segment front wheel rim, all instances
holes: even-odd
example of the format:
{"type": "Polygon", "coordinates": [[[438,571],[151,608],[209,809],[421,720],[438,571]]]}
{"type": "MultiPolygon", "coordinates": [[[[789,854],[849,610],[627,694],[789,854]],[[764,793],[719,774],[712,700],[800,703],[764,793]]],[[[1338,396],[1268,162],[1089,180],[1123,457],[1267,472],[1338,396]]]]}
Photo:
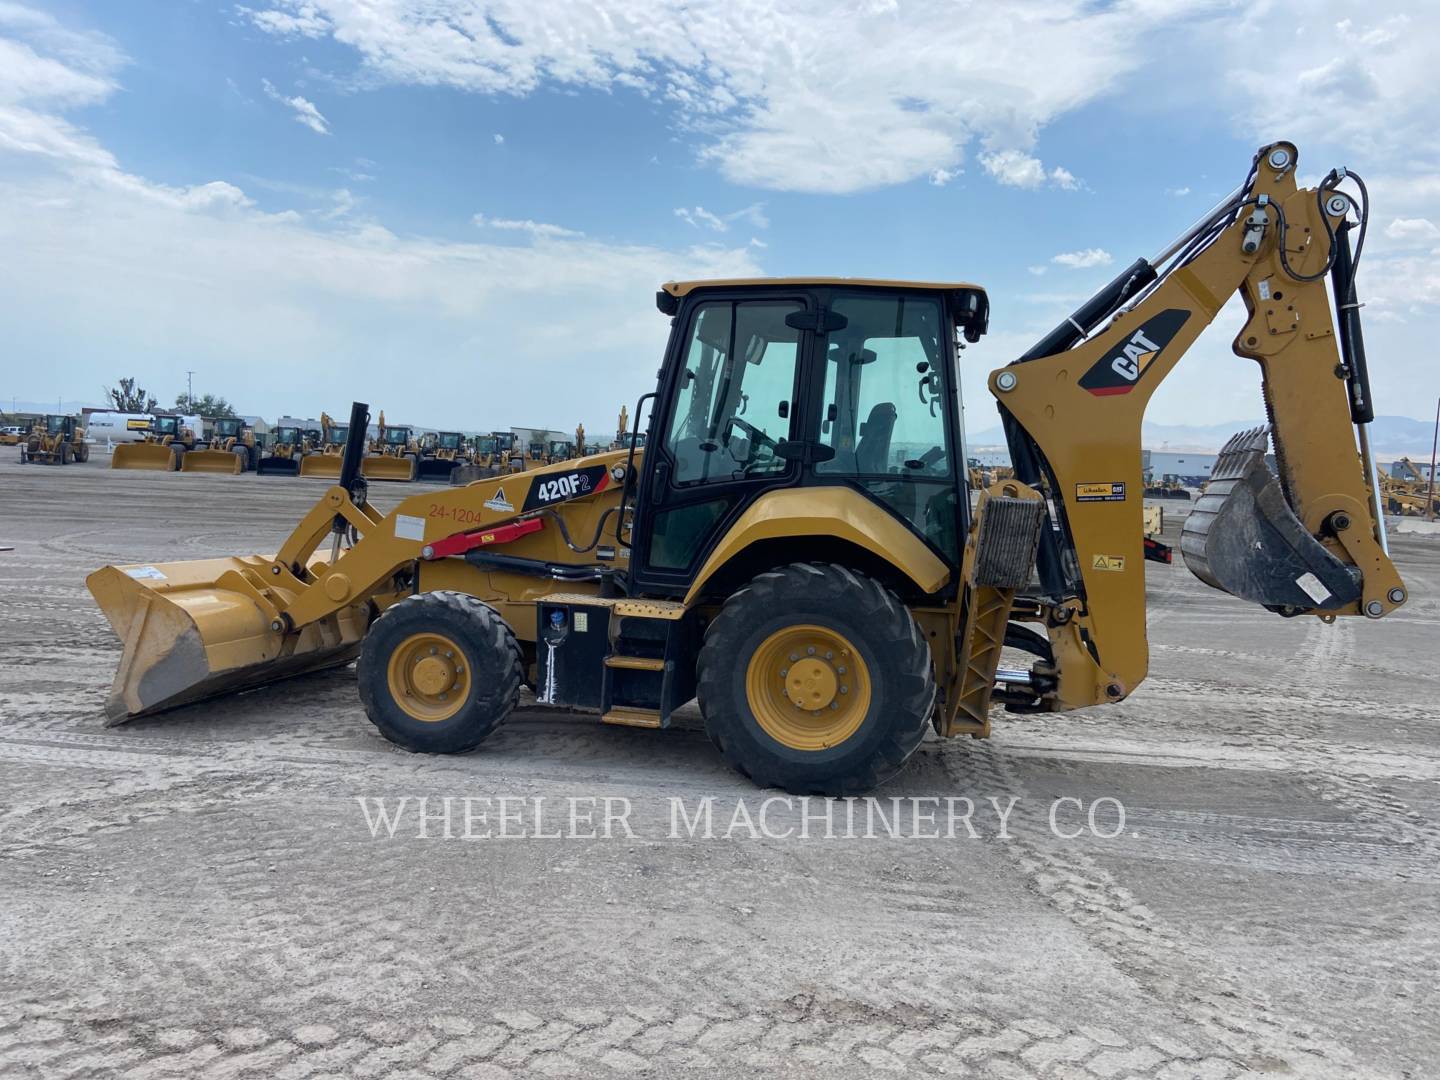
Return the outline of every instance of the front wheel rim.
{"type": "Polygon", "coordinates": [[[469,663],[457,642],[444,634],[428,631],[410,635],[392,651],[387,667],[387,683],[392,698],[405,713],[416,720],[427,723],[443,722],[458,713],[469,697],[472,679],[469,663]]]}
{"type": "Polygon", "coordinates": [[[822,751],[846,742],[861,727],[869,711],[873,691],[867,665],[856,647],[845,635],[829,627],[812,624],[798,624],[775,631],[762,642],[749,659],[745,679],[748,707],[761,729],[775,741],[793,750],[822,751]]]}

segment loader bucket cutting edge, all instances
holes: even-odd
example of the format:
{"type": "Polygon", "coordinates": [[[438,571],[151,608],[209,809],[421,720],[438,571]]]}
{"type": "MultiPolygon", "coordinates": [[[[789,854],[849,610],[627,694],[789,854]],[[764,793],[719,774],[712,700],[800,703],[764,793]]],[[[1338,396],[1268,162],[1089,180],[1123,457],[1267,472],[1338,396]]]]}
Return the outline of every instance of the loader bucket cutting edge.
{"type": "Polygon", "coordinates": [[[246,590],[265,583],[260,576],[271,560],[259,555],[152,565],[107,566],[86,577],[87,586],[123,645],[123,653],[105,709],[107,726],[221,694],[260,687],[290,676],[350,662],[357,653],[369,620],[369,604],[352,605],[332,617],[288,635],[270,631],[268,615],[246,590]]]}
{"type": "Polygon", "coordinates": [[[371,456],[362,459],[360,474],[370,480],[408,482],[416,480],[417,464],[415,459],[384,456],[371,456]]]}
{"type": "Polygon", "coordinates": [[[1335,610],[1357,601],[1361,594],[1361,573],[1337,558],[1307,530],[1288,503],[1279,482],[1265,461],[1269,430],[1264,426],[1234,435],[1219,455],[1210,477],[1181,529],[1180,548],[1188,568],[1207,585],[1274,609],[1335,610]]]}
{"type": "Polygon", "coordinates": [[[340,455],[332,454],[312,454],[304,457],[300,462],[299,473],[300,477],[315,477],[333,480],[340,477],[342,465],[342,459],[340,455]]]}
{"type": "Polygon", "coordinates": [[[419,463],[417,479],[436,482],[448,483],[453,472],[460,467],[458,463],[452,460],[427,459],[423,457],[419,463]]]}
{"type": "Polygon", "coordinates": [[[218,450],[195,450],[184,453],[180,463],[180,472],[215,473],[237,475],[243,472],[243,460],[239,454],[230,451],[218,450]]]}
{"type": "Polygon", "coordinates": [[[301,474],[302,463],[300,459],[271,456],[261,458],[256,467],[257,475],[265,476],[269,475],[293,477],[301,474]]]}
{"type": "Polygon", "coordinates": [[[449,482],[451,486],[465,486],[479,480],[492,478],[499,473],[494,465],[484,465],[470,464],[458,466],[450,473],[449,482]]]}
{"type": "Polygon", "coordinates": [[[174,450],[170,446],[157,443],[127,443],[116,445],[112,450],[111,469],[150,470],[148,471],[174,471],[176,467],[174,450]]]}

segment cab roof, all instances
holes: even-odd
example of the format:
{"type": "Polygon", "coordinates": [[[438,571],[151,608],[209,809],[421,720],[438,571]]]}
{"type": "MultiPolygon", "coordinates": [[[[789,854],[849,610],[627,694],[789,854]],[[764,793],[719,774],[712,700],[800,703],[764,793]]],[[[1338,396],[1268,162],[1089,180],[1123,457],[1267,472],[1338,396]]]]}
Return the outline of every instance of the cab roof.
{"type": "Polygon", "coordinates": [[[782,278],[743,278],[717,279],[664,283],[661,287],[664,292],[678,298],[702,288],[769,287],[808,287],[813,286],[836,287],[875,287],[897,289],[937,291],[971,290],[985,292],[982,286],[966,282],[934,282],[838,277],[786,277],[782,278]]]}

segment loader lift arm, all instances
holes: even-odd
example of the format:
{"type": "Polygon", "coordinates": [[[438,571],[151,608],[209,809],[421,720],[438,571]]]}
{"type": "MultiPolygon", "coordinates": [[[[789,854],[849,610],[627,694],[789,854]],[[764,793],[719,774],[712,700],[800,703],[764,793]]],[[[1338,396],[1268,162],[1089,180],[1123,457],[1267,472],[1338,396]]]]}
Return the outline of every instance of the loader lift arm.
{"type": "Polygon", "coordinates": [[[1260,363],[1269,426],[1232,439],[1181,538],[1186,561],[1203,581],[1289,615],[1381,617],[1405,601],[1405,590],[1388,556],[1365,425],[1373,418],[1354,282],[1347,213],[1358,204],[1362,242],[1369,196],[1358,203],[1337,189],[1348,174],[1334,169],[1316,190],[1296,188],[1296,147],[1283,141],[1260,149],[1246,182],[1154,260],[1138,260],[1020,359],[990,375],[1019,479],[1048,496],[1055,528],[1044,530],[1038,558],[1041,590],[1023,617],[1045,622],[1059,667],[1059,693],[1041,708],[1066,709],[1124,698],[1147,671],[1142,535],[1141,422],[1149,396],[1237,291],[1248,313],[1232,349],[1260,363]],[[1278,478],[1265,466],[1266,435],[1273,446],[1278,478]],[[1338,320],[1332,319],[1325,278],[1334,285],[1338,320]]]}

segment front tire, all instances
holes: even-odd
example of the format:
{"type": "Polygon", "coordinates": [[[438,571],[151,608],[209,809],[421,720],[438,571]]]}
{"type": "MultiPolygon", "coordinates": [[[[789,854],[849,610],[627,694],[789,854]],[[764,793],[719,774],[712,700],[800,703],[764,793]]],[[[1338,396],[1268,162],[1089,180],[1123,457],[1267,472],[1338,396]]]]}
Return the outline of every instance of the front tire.
{"type": "Polygon", "coordinates": [[[867,792],[897,773],[924,738],[936,696],[930,649],[916,622],[897,596],[871,578],[834,564],[795,564],[761,575],[729,598],[709,628],[699,656],[697,694],[709,736],[732,766],[761,786],[779,787],[791,793],[846,796],[867,792]]]}
{"type": "Polygon", "coordinates": [[[522,654],[512,631],[496,610],[468,593],[437,591],[406,598],[386,610],[368,629],[357,665],[359,693],[369,719],[388,740],[416,753],[460,753],[473,749],[505,720],[516,705],[523,672],[522,654]]]}

